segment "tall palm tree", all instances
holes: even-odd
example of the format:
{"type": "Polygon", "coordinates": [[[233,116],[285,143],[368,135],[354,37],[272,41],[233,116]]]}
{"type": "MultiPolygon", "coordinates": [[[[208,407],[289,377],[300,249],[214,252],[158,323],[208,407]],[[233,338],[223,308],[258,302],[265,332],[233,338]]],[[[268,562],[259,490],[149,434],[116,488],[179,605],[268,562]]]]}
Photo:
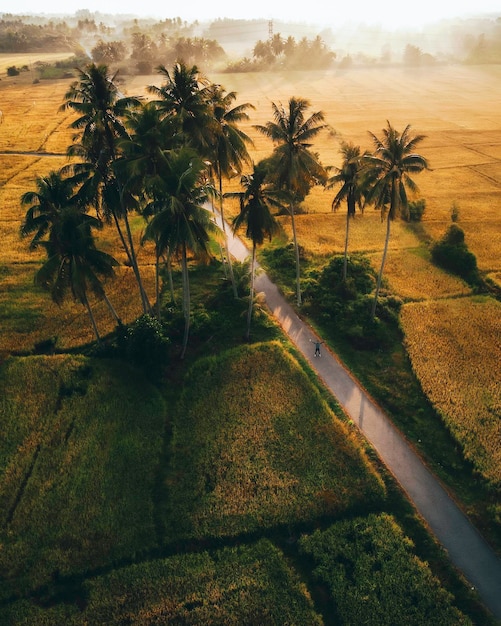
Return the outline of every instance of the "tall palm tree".
{"type": "MultiPolygon", "coordinates": [[[[127,113],[126,124],[129,133],[127,137],[118,141],[120,156],[115,163],[115,169],[126,182],[126,189],[137,198],[138,205],[144,218],[148,220],[151,216],[164,209],[163,197],[165,186],[163,181],[169,170],[168,152],[170,147],[172,126],[172,118],[164,118],[157,105],[151,101],[138,108],[127,113]]],[[[160,260],[165,251],[161,247],[155,236],[156,267],[155,278],[156,310],[157,319],[161,318],[160,287],[160,260]]],[[[143,237],[141,243],[144,244],[148,239],[143,237]]]]}
{"type": "Polygon", "coordinates": [[[340,169],[337,167],[333,168],[336,173],[327,180],[326,188],[340,187],[332,201],[332,209],[337,211],[343,201],[346,201],[347,207],[345,237],[344,256],[342,280],[346,282],[347,274],[347,261],[349,234],[350,219],[354,218],[357,205],[362,212],[363,210],[364,192],[363,180],[361,175],[362,169],[362,157],[360,147],[350,143],[342,142],[340,151],[343,159],[340,169]]]}
{"type": "Polygon", "coordinates": [[[230,176],[240,174],[245,164],[251,164],[251,159],[247,147],[254,142],[238,127],[238,123],[249,120],[247,110],[255,107],[249,103],[232,106],[238,95],[234,92],[226,92],[221,85],[212,85],[210,89],[210,100],[212,108],[213,123],[211,127],[213,134],[211,146],[207,155],[211,163],[211,168],[217,178],[220,204],[219,208],[225,242],[226,254],[234,295],[238,296],[234,278],[231,257],[228,251],[228,245],[224,211],[223,192],[223,177],[229,178],[230,176]]]}
{"type": "Polygon", "coordinates": [[[188,342],[190,323],[190,290],[188,268],[188,253],[192,254],[199,260],[208,260],[210,256],[209,244],[211,236],[219,234],[219,229],[211,219],[209,211],[204,207],[210,190],[204,182],[206,165],[196,152],[186,147],[169,154],[169,172],[165,177],[163,194],[158,193],[156,202],[162,202],[163,208],[155,212],[145,231],[145,238],[153,240],[159,251],[168,250],[180,258],[183,278],[183,308],[185,323],[181,358],[184,358],[188,342]]]}
{"type": "Polygon", "coordinates": [[[90,314],[93,327],[98,337],[94,319],[88,303],[86,292],[88,285],[99,298],[105,301],[118,325],[122,322],[108,298],[97,276],[112,277],[117,262],[114,258],[96,249],[92,235],[92,229],[102,229],[102,222],[86,214],[86,207],[81,204],[79,195],[74,192],[79,182],[78,177],[68,178],[61,172],[52,171],[46,176],[36,178],[36,191],[25,192],[21,197],[21,205],[30,205],[26,213],[20,229],[22,237],[35,233],[29,245],[31,250],[41,247],[45,248],[49,259],[35,276],[35,282],[50,291],[54,301],[60,305],[69,286],[75,298],[85,305],[90,314]]]}
{"type": "Polygon", "coordinates": [[[138,284],[144,312],[150,309],[137,261],[133,236],[127,213],[135,206],[132,198],[124,192],[124,185],[113,170],[113,165],[117,157],[117,139],[126,137],[127,133],[123,121],[124,114],[132,108],[139,106],[140,98],[122,97],[115,82],[116,75],[110,76],[107,65],[90,64],[83,69],[78,69],[78,80],[73,82],[65,95],[61,110],[71,109],[79,115],[70,126],[80,132],[73,139],[78,142],[68,148],[68,155],[84,158],[84,163],[71,166],[75,172],[87,173],[88,181],[81,187],[81,193],[93,199],[99,212],[101,205],[107,218],[113,220],[125,252],[138,284]],[[125,234],[122,226],[122,221],[125,228],[125,234]]]}
{"type": "Polygon", "coordinates": [[[266,236],[270,239],[278,229],[278,224],[272,213],[272,208],[282,209],[283,205],[280,200],[280,192],[266,184],[267,169],[261,163],[254,166],[253,174],[241,176],[241,184],[245,191],[227,194],[231,197],[238,197],[240,201],[240,212],[233,221],[233,228],[234,232],[244,225],[246,229],[246,236],[252,240],[252,251],[250,273],[250,281],[249,304],[247,318],[246,339],[249,340],[253,308],[256,252],[257,246],[262,244],[266,236]]]}
{"type": "Polygon", "coordinates": [[[49,231],[52,225],[58,220],[63,207],[79,205],[75,196],[75,179],[66,177],[59,172],[52,171],[45,176],[37,177],[35,181],[36,191],[25,192],[21,197],[21,205],[30,205],[26,212],[20,231],[23,237],[35,233],[30,243],[30,249],[34,250],[49,231]]]}
{"type": "Polygon", "coordinates": [[[38,241],[37,245],[44,247],[48,257],[35,276],[35,284],[48,291],[55,303],[61,304],[70,291],[74,299],[82,304],[88,312],[96,338],[99,342],[100,337],[88,297],[89,290],[99,298],[105,300],[115,318],[116,322],[121,323],[104,291],[101,279],[114,276],[114,267],[119,264],[112,256],[96,248],[91,229],[103,227],[98,219],[83,212],[72,206],[61,208],[58,220],[54,221],[47,240],[38,241]]]}
{"type": "Polygon", "coordinates": [[[209,82],[199,71],[196,65],[188,67],[183,63],[176,63],[171,72],[161,65],[157,68],[159,73],[165,78],[164,82],[160,87],[153,85],[148,87],[148,92],[156,96],[155,104],[165,116],[173,118],[174,133],[172,139],[179,146],[190,145],[203,156],[209,148],[211,141],[211,129],[212,119],[209,101],[210,95],[209,82]]]}
{"type": "Polygon", "coordinates": [[[409,174],[419,173],[429,168],[427,160],[415,151],[415,147],[426,137],[421,134],[411,136],[411,126],[407,125],[400,134],[387,120],[387,126],[382,131],[384,136],[380,139],[373,133],[369,133],[372,138],[375,149],[373,153],[364,157],[364,166],[370,187],[367,200],[374,202],[375,206],[381,210],[381,220],[386,216],[387,227],[383,255],[377,281],[376,290],[371,313],[374,319],[390,237],[390,224],[399,214],[408,210],[408,202],[407,187],[413,194],[419,189],[409,174]]]}
{"type": "Polygon", "coordinates": [[[257,130],[272,140],[276,146],[273,153],[273,161],[275,172],[275,178],[278,188],[287,191],[289,195],[289,211],[291,222],[296,260],[296,285],[297,305],[301,306],[300,271],[300,262],[295,220],[295,212],[297,204],[302,201],[314,184],[323,183],[326,179],[326,170],[320,163],[318,155],[311,151],[312,141],[327,125],[321,123],[324,119],[324,115],[321,111],[311,114],[307,119],[304,114],[310,105],[307,99],[291,97],[288,104],[288,109],[272,103],[274,121],[263,126],[259,125],[254,126],[257,130]]]}

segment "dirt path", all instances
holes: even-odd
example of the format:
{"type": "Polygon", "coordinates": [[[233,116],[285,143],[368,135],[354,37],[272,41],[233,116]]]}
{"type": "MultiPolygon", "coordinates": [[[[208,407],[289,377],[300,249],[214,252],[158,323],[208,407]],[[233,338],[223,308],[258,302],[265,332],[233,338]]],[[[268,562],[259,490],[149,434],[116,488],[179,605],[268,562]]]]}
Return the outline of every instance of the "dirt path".
{"type": "MultiPolygon", "coordinates": [[[[336,398],[347,414],[355,422],[394,476],[438,540],[447,551],[451,560],[462,573],[470,584],[476,588],[485,605],[501,623],[501,561],[449,495],[439,480],[433,475],[403,436],[345,368],[334,354],[323,348],[320,358],[314,357],[314,347],[311,342],[318,339],[309,326],[302,321],[264,272],[260,272],[256,278],[256,291],[264,294],[267,305],[288,335],[336,398]]],[[[229,247],[232,255],[240,261],[245,260],[249,253],[241,241],[229,235],[229,247]]]]}

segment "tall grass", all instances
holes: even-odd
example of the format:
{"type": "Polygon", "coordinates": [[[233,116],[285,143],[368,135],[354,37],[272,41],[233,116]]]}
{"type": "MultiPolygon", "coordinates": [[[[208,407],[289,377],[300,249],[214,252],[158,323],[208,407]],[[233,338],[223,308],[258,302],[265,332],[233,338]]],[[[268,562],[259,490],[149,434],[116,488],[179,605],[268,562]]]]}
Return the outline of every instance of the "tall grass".
{"type": "Polygon", "coordinates": [[[301,523],[325,516],[340,515],[359,507],[371,507],[383,501],[384,488],[374,469],[344,425],[336,419],[312,387],[300,366],[276,342],[234,349],[218,357],[198,361],[185,381],[185,392],[172,420],[173,433],[165,501],[166,540],[190,537],[219,537],[251,532],[276,525],[301,523]]]}
{"type": "Polygon", "coordinates": [[[0,461],[3,478],[0,485],[0,570],[3,582],[1,593],[3,597],[48,583],[53,576],[67,576],[110,563],[156,545],[152,492],[164,428],[164,405],[157,391],[124,364],[74,357],[19,357],[7,360],[0,371],[0,395],[2,399],[0,461]]]}

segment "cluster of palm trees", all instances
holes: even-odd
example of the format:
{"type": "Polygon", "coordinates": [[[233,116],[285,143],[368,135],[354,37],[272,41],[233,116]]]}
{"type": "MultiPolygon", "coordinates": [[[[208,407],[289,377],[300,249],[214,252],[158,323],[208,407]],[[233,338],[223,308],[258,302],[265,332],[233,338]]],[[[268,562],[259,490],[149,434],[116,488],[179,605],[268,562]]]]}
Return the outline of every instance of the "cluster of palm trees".
{"type": "Polygon", "coordinates": [[[349,218],[354,214],[356,204],[372,201],[393,219],[401,206],[407,206],[405,187],[415,188],[407,173],[421,171],[428,163],[412,149],[423,137],[410,137],[409,127],[400,135],[389,123],[382,141],[373,136],[376,152],[362,155],[356,147],[342,144],[343,164],[332,177],[312,149],[312,140],[327,127],[320,111],[306,117],[309,101],[291,97],[287,107],[273,103],[273,121],[254,129],[270,138],[275,146],[270,157],[255,165],[249,155],[251,140],[238,126],[247,119],[251,103],[235,105],[236,95],[202,76],[196,66],[189,67],[180,62],[170,71],[163,66],[157,68],[163,79],[161,86],[149,86],[150,100],[122,96],[106,65],[91,64],[78,71],[78,79],[68,88],[62,108],[76,112],[74,142],[68,149],[71,164],[36,180],[37,190],[22,194],[21,203],[29,206],[20,230],[23,236],[32,235],[31,248],[44,247],[48,257],[36,275],[35,282],[49,291],[54,301],[60,304],[69,293],[88,310],[97,339],[99,334],[88,298],[89,292],[106,301],[117,323],[121,322],[108,299],[102,282],[113,275],[117,260],[96,248],[93,232],[105,223],[114,224],[128,263],[134,273],[144,314],[154,313],[142,281],[130,219],[132,214],[139,213],[147,220],[141,243],[153,242],[156,261],[156,315],[160,318],[160,274],[164,261],[168,269],[173,258],[181,262],[185,327],[181,357],[185,354],[189,334],[190,318],[189,257],[201,261],[211,258],[211,241],[216,240],[227,263],[235,298],[237,293],[228,246],[223,197],[239,196],[241,210],[233,224],[234,231],[244,227],[253,244],[247,333],[249,337],[252,312],[256,247],[277,230],[274,209],[287,211],[291,219],[296,261],[296,302],[301,305],[299,254],[295,222],[296,209],[314,185],[341,186],[333,202],[334,209],[346,198],[348,206],[346,256],[349,218]],[[241,175],[242,192],[223,194],[223,181],[241,175]],[[221,228],[215,224],[216,204],[221,217],[221,228]]]}

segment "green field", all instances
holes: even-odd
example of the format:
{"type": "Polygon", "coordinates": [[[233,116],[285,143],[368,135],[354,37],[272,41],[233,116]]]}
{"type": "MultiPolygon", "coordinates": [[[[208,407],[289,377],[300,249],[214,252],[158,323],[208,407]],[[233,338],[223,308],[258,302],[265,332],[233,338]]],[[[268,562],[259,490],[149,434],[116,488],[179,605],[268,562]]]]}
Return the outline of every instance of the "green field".
{"type": "Polygon", "coordinates": [[[394,486],[335,406],[329,407],[294,356],[279,341],[223,351],[220,357],[198,361],[163,402],[158,392],[122,362],[71,356],[10,358],[0,369],[4,414],[1,456],[4,476],[0,488],[4,514],[0,530],[2,590],[0,621],[6,624],[116,624],[190,623],[332,624],[332,604],[341,616],[354,597],[349,586],[321,592],[322,550],[314,548],[320,531],[340,536],[336,528],[364,528],[364,539],[356,549],[341,545],[338,558],[367,573],[367,558],[393,571],[405,562],[406,575],[393,577],[391,592],[381,597],[376,584],[366,599],[378,603],[380,613],[410,618],[408,601],[395,605],[395,597],[411,596],[414,607],[411,623],[420,624],[432,604],[439,615],[454,616],[458,623],[490,624],[472,594],[441,560],[440,554],[410,510],[405,507],[394,486]],[[419,549],[407,538],[400,524],[415,536],[419,549]],[[372,541],[383,552],[374,555],[372,541]],[[390,551],[396,564],[386,562],[390,551]]]}

